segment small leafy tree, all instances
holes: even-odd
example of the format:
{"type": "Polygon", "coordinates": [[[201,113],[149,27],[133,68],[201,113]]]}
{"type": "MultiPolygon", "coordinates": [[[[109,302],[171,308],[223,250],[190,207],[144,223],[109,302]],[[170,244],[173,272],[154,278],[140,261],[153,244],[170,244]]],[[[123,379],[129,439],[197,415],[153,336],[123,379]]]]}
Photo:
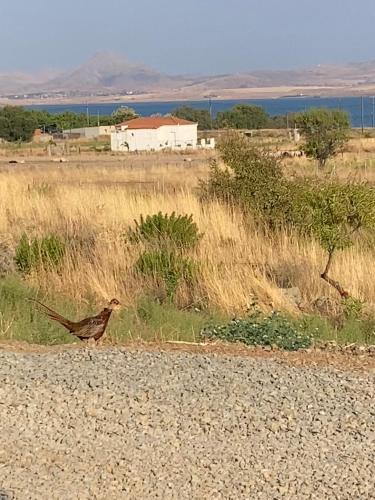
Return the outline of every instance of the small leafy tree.
{"type": "Polygon", "coordinates": [[[305,191],[300,211],[301,225],[312,232],[326,251],[328,256],[327,263],[320,277],[336,289],[342,298],[348,298],[349,294],[338,281],[332,279],[329,274],[335,252],[350,247],[353,243],[353,237],[359,230],[375,229],[375,189],[361,185],[322,184],[311,188],[305,191]]]}
{"type": "Polygon", "coordinates": [[[316,159],[322,169],[328,160],[340,152],[349,138],[350,122],[348,114],[340,110],[331,110],[323,108],[316,108],[296,115],[296,125],[300,130],[306,141],[303,147],[306,156],[316,159]]]}
{"type": "Polygon", "coordinates": [[[17,142],[22,141],[27,142],[32,139],[34,132],[38,125],[37,121],[32,114],[32,113],[19,106],[6,106],[0,110],[0,138],[10,142],[17,142]]]}
{"type": "Polygon", "coordinates": [[[112,117],[115,124],[121,123],[138,117],[139,116],[135,111],[135,110],[129,107],[120,107],[113,111],[113,112],[111,116],[112,117]]]}
{"type": "Polygon", "coordinates": [[[252,105],[238,104],[228,111],[220,112],[217,114],[216,121],[216,127],[219,128],[248,129],[258,129],[265,128],[269,120],[269,116],[262,107],[252,105]]]}

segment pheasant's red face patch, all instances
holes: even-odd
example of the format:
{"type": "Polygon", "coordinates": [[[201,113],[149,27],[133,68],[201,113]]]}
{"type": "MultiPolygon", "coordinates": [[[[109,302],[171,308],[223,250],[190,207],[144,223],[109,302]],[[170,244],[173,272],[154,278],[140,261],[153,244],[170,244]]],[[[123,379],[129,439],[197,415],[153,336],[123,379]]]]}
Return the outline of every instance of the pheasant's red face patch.
{"type": "Polygon", "coordinates": [[[110,308],[113,309],[119,309],[120,307],[120,302],[116,299],[112,299],[109,304],[110,308]]]}

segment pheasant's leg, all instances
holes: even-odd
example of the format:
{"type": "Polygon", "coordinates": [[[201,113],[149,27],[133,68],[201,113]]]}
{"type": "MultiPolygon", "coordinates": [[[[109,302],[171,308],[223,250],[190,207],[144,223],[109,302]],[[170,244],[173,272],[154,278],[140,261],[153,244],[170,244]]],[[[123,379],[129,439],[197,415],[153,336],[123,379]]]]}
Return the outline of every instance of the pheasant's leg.
{"type": "Polygon", "coordinates": [[[96,346],[96,343],[94,338],[89,338],[87,341],[87,347],[92,348],[96,346]]]}
{"type": "Polygon", "coordinates": [[[103,345],[103,343],[104,335],[103,335],[97,340],[96,341],[96,345],[98,346],[103,345]]]}

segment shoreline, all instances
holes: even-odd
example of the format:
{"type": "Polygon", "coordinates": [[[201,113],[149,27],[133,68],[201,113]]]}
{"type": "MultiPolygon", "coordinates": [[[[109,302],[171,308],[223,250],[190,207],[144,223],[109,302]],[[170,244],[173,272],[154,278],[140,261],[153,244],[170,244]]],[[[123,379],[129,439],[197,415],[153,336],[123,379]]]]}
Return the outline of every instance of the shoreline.
{"type": "Polygon", "coordinates": [[[55,105],[78,105],[109,104],[130,105],[134,103],[169,102],[187,102],[196,101],[207,102],[210,95],[212,100],[218,101],[235,100],[292,99],[327,98],[372,97],[375,93],[375,85],[371,86],[353,87],[267,87],[240,89],[202,90],[202,92],[189,92],[185,89],[168,91],[159,91],[130,96],[121,96],[117,94],[113,94],[106,96],[99,96],[64,98],[26,99],[12,99],[0,97],[0,105],[16,105],[25,106],[44,105],[48,106],[55,105]]]}

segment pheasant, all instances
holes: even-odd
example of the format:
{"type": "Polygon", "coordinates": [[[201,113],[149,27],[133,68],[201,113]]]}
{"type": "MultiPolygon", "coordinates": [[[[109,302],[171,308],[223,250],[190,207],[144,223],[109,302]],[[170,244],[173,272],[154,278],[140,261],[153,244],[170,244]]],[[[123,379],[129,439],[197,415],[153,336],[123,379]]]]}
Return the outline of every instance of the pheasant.
{"type": "Polygon", "coordinates": [[[112,299],[106,307],[96,316],[86,318],[78,322],[74,322],[67,319],[37,300],[31,299],[34,302],[42,306],[44,312],[48,317],[64,326],[71,334],[83,341],[94,339],[96,343],[103,335],[105,331],[112,312],[120,307],[120,302],[116,299],[112,299]]]}

